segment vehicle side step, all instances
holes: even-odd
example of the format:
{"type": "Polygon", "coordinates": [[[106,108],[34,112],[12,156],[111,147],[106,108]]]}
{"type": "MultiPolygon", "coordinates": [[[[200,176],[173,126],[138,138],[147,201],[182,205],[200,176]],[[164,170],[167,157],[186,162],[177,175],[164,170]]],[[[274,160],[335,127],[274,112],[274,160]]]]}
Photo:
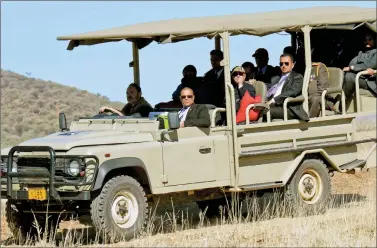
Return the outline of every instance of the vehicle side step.
{"type": "Polygon", "coordinates": [[[357,167],[361,167],[365,165],[366,164],[366,160],[361,160],[357,159],[355,160],[340,166],[339,168],[343,170],[349,170],[353,169],[357,167]]]}

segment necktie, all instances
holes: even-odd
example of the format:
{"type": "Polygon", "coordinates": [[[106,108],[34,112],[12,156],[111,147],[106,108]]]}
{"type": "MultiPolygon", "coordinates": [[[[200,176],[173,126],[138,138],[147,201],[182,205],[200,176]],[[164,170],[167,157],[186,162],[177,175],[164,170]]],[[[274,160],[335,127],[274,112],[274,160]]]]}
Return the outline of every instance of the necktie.
{"type": "Polygon", "coordinates": [[[271,87],[268,91],[267,94],[266,98],[269,99],[275,95],[277,90],[284,82],[287,76],[282,76],[279,82],[271,87]]]}
{"type": "Polygon", "coordinates": [[[184,107],[180,110],[179,115],[179,119],[181,120],[185,112],[188,107],[184,107]]]}

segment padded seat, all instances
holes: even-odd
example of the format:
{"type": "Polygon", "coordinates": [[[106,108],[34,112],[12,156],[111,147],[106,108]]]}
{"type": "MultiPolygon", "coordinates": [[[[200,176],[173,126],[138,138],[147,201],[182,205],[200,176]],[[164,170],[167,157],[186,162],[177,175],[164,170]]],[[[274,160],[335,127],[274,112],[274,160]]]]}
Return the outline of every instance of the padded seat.
{"type": "Polygon", "coordinates": [[[375,99],[375,97],[369,90],[361,89],[359,90],[360,96],[370,97],[374,97],[375,99]]]}
{"type": "MultiPolygon", "coordinates": [[[[245,82],[251,84],[255,88],[256,96],[258,95],[261,96],[261,103],[265,103],[266,102],[267,88],[266,84],[264,82],[260,81],[256,81],[252,82],[247,81],[245,82]]],[[[261,123],[263,119],[263,112],[265,111],[260,111],[260,113],[257,121],[255,122],[260,123],[261,123]]]]}
{"type": "MultiPolygon", "coordinates": [[[[325,90],[327,91],[326,95],[334,98],[338,95],[341,94],[343,85],[344,77],[344,73],[340,68],[334,67],[328,67],[329,77],[329,87],[325,90]]],[[[324,116],[333,115],[337,114],[334,111],[330,110],[326,110],[324,104],[321,109],[321,115],[324,116]]],[[[325,96],[322,96],[322,102],[325,102],[325,96]]]]}

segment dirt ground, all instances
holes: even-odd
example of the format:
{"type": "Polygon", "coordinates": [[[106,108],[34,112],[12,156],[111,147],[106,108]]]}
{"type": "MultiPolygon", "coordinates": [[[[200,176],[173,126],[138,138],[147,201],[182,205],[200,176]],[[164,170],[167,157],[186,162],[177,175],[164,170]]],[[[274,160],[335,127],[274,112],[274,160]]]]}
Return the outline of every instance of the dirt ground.
{"type": "MultiPolygon", "coordinates": [[[[347,198],[347,196],[354,198],[356,194],[360,199],[366,197],[367,191],[376,190],[376,168],[371,168],[365,171],[354,174],[347,174],[335,173],[332,179],[332,194],[340,196],[343,198],[347,198]]],[[[5,217],[2,213],[1,218],[1,240],[7,240],[10,236],[5,217]]],[[[61,223],[60,228],[66,229],[75,228],[79,228],[76,222],[68,221],[61,223]]],[[[375,216],[372,217],[375,218],[375,216]]]]}

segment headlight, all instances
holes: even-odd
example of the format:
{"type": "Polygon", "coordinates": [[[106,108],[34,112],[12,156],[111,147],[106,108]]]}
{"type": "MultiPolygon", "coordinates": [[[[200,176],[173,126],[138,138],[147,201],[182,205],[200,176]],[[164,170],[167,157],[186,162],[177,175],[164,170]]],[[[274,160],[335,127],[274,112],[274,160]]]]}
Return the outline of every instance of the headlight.
{"type": "Polygon", "coordinates": [[[78,176],[80,172],[80,167],[81,165],[79,161],[77,160],[72,160],[69,164],[67,169],[66,167],[66,173],[72,176],[78,176]]]}

